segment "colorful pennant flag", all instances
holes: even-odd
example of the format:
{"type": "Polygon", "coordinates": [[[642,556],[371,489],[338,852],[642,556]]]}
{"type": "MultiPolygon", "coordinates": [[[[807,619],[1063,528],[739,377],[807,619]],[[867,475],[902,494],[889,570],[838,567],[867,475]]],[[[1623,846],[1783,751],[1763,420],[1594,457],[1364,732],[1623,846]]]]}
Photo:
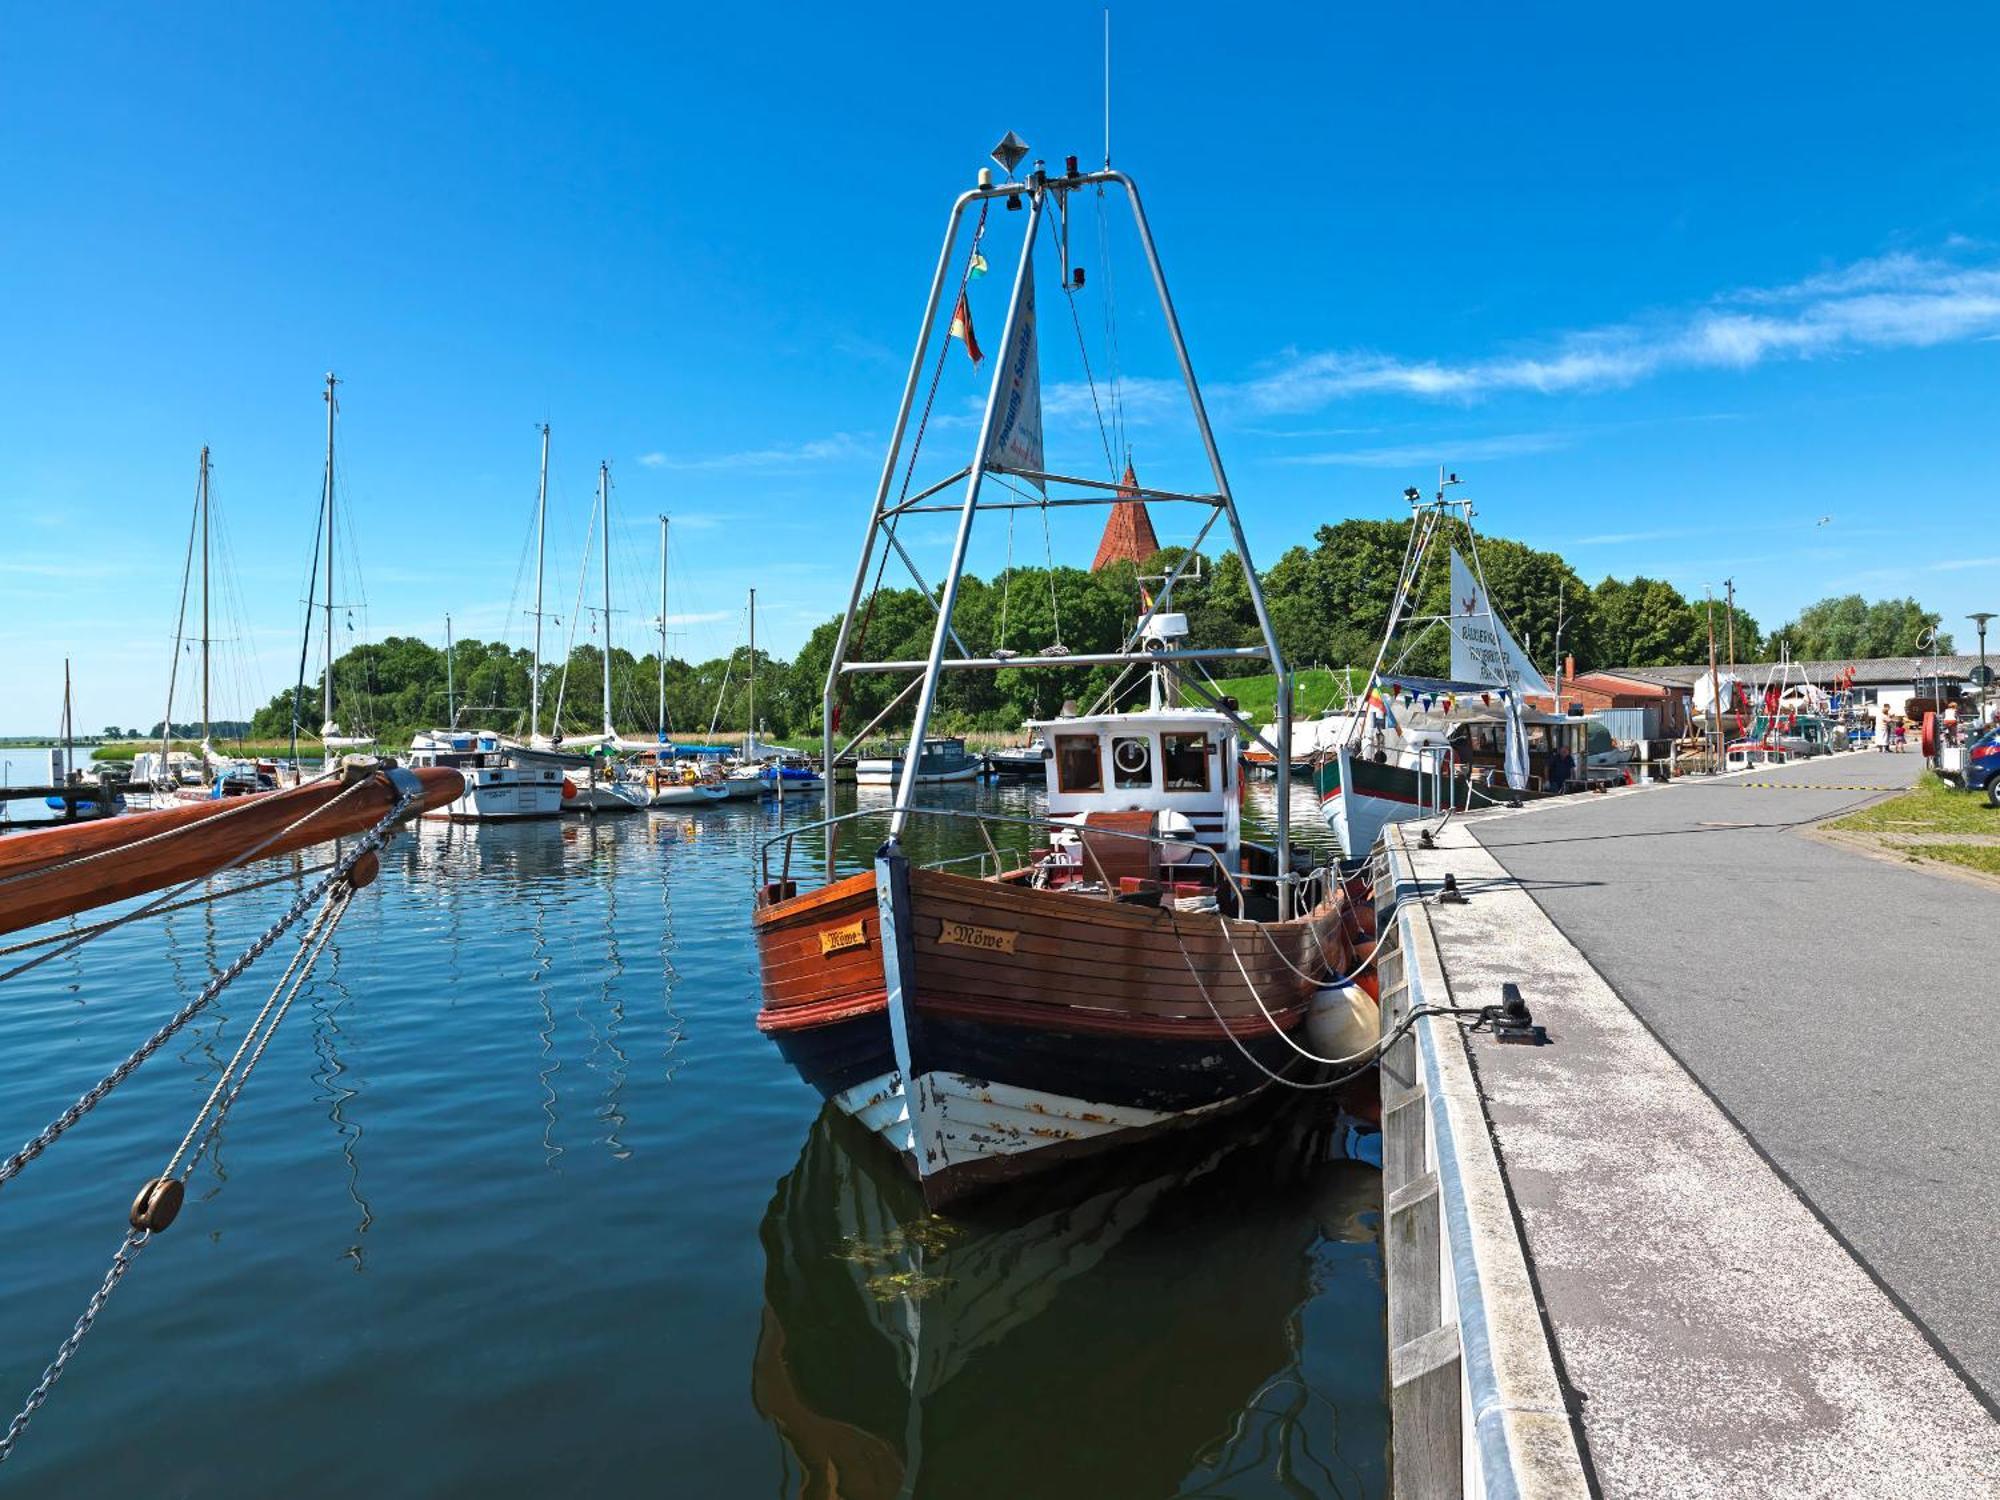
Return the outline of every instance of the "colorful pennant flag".
{"type": "Polygon", "coordinates": [[[982,360],[983,354],[977,343],[966,294],[961,289],[949,328],[949,336],[961,339],[965,343],[969,356],[976,367],[982,360]]]}

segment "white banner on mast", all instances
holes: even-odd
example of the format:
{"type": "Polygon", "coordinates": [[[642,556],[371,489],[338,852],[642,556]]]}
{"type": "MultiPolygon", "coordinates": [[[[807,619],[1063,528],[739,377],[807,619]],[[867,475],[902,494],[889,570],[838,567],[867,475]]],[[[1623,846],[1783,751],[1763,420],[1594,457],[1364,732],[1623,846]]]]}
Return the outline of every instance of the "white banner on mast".
{"type": "Polygon", "coordinates": [[[1453,548],[1450,560],[1451,603],[1451,677],[1457,681],[1489,683],[1507,687],[1517,694],[1551,695],[1551,688],[1509,633],[1460,555],[1453,548]]]}
{"type": "Polygon", "coordinates": [[[1005,349],[1001,375],[1003,385],[996,423],[985,460],[995,468],[1017,472],[1045,472],[1039,378],[1034,278],[1031,265],[1021,288],[1020,318],[1005,349]]]}

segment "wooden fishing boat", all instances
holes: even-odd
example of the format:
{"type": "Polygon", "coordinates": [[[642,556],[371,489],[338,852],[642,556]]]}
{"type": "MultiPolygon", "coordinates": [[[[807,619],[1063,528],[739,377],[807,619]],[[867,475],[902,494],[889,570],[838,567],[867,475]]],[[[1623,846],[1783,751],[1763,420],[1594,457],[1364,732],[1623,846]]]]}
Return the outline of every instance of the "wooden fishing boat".
{"type": "Polygon", "coordinates": [[[272,857],[366,831],[388,814],[407,788],[415,795],[405,815],[412,817],[446,806],[461,795],[465,784],[458,771],[444,768],[402,771],[372,761],[350,764],[341,777],[252,796],[210,800],[98,822],[20,833],[0,841],[0,933],[15,931],[199,877],[232,865],[253,849],[255,858],[272,857]]]}
{"type": "Polygon", "coordinates": [[[782,879],[764,887],[754,918],[764,981],[758,1024],[807,1082],[904,1156],[936,1206],[979,1188],[1243,1104],[1279,1081],[1310,1081],[1318,1072],[1303,1031],[1319,991],[1359,968],[1368,934],[1366,907],[1330,878],[1315,881],[1307,909],[1281,921],[1268,894],[1278,869],[1273,851],[1240,840],[1231,762],[1234,727],[1218,712],[1173,710],[1079,718],[1039,726],[1052,741],[1048,840],[1015,867],[982,878],[885,854],[874,868],[802,894],[782,879]],[[1180,758],[1180,786],[1150,767],[1170,771],[1180,758]]]}
{"type": "MultiPolygon", "coordinates": [[[[915,690],[906,752],[884,766],[862,761],[857,779],[893,778],[887,835],[866,871],[843,873],[836,856],[842,824],[885,815],[869,808],[826,821],[825,886],[804,891],[790,878],[797,828],[770,840],[754,915],[764,983],[758,1024],[813,1087],[884,1140],[910,1168],[934,1209],[980,1188],[1225,1112],[1276,1087],[1327,1084],[1332,1058],[1301,1041],[1314,1006],[1349,980],[1362,959],[1367,917],[1334,872],[1292,852],[1287,799],[1278,799],[1271,847],[1241,837],[1237,735],[1257,736],[1228,701],[1182,673],[1194,662],[1259,659],[1287,679],[1253,567],[1244,567],[1263,638],[1251,646],[1195,648],[1170,600],[1195,548],[1139,600],[1142,611],[1119,652],[1075,653],[1058,642],[1037,654],[964,652],[954,620],[971,537],[981,511],[1017,509],[1024,482],[1053,504],[1112,506],[1114,521],[1149,502],[1192,505],[1246,546],[1136,187],[1119,171],[1082,172],[1071,157],[1062,172],[994,183],[990,171],[955,203],[825,688],[823,766],[837,766],[915,690]],[[1175,347],[1212,488],[1174,491],[1050,472],[1043,456],[1033,252],[1043,224],[1068,254],[1071,203],[1105,201],[1114,192],[1130,207],[1164,326],[1175,347]],[[927,762],[934,745],[963,749],[930,725],[946,671],[1122,667],[1092,711],[1026,725],[1046,743],[1047,818],[1012,818],[916,799],[939,768],[927,762]],[[971,462],[938,481],[917,473],[926,419],[916,422],[913,452],[901,452],[956,256],[965,256],[951,337],[970,338],[969,283],[994,197],[1020,208],[1021,251],[971,462]],[[908,554],[895,531],[931,497],[962,482],[962,500],[928,505],[957,517],[956,538],[940,588],[929,656],[923,661],[850,660],[873,558],[908,554]],[[843,748],[834,746],[842,682],[857,672],[919,676],[843,748]],[[964,856],[929,868],[904,843],[915,820],[975,820],[985,844],[984,871],[969,874],[964,856]],[[1117,693],[1151,688],[1142,711],[1119,712],[1117,693]],[[980,210],[970,248],[958,244],[965,215],[980,210]],[[980,500],[987,475],[1003,475],[996,500],[980,500]],[[787,851],[774,879],[767,862],[778,844],[787,851]]],[[[992,156],[1011,175],[1027,151],[1011,134],[992,156]]],[[[1289,713],[1280,713],[1274,755],[1289,764],[1289,713]]],[[[1079,265],[1064,290],[1087,284],[1079,265]]]]}

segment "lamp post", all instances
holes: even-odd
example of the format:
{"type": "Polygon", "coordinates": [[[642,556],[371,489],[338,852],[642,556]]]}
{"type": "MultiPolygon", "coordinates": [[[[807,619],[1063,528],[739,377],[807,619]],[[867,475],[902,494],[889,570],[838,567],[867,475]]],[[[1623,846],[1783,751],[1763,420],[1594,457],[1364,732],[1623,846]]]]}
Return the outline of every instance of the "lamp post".
{"type": "Polygon", "coordinates": [[[1982,726],[1988,721],[1988,694],[1985,641],[1988,622],[1995,617],[1994,612],[1979,611],[1967,616],[1975,625],[1979,644],[1980,672],[1979,696],[1980,722],[1982,726]]]}

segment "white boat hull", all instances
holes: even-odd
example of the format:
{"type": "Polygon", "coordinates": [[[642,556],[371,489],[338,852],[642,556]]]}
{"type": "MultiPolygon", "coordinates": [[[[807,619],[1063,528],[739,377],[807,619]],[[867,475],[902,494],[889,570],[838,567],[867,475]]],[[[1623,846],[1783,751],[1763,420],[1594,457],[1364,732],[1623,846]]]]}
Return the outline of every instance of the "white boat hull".
{"type": "Polygon", "coordinates": [[[917,1081],[922,1121],[913,1126],[909,1098],[900,1071],[893,1070],[834,1095],[834,1104],[907,1159],[915,1159],[921,1129],[927,1174],[972,1170],[997,1178],[1014,1174],[1000,1168],[999,1158],[1024,1157],[1033,1152],[1061,1147],[1057,1155],[1074,1155],[1079,1145],[1154,1131],[1225,1110],[1238,1101],[1231,1099],[1168,1113],[1086,1100],[942,1071],[924,1072],[917,1081]]]}
{"type": "MultiPolygon", "coordinates": [[[[858,785],[894,785],[900,780],[900,762],[876,759],[859,761],[856,768],[856,780],[858,785]]],[[[977,762],[961,769],[937,773],[919,773],[917,785],[932,785],[973,781],[979,777],[982,768],[977,762]]]]}
{"type": "Polygon", "coordinates": [[[650,793],[649,805],[656,808],[674,808],[712,805],[730,800],[726,788],[714,783],[693,783],[662,786],[650,793]]]}
{"type": "Polygon", "coordinates": [[[562,811],[562,777],[559,771],[502,767],[460,767],[466,786],[461,796],[440,809],[423,813],[424,818],[457,821],[511,821],[555,817],[562,811]]]}
{"type": "Polygon", "coordinates": [[[570,812],[599,813],[641,811],[651,804],[644,786],[622,783],[599,783],[577,786],[573,796],[564,797],[561,802],[562,810],[570,812]]]}

